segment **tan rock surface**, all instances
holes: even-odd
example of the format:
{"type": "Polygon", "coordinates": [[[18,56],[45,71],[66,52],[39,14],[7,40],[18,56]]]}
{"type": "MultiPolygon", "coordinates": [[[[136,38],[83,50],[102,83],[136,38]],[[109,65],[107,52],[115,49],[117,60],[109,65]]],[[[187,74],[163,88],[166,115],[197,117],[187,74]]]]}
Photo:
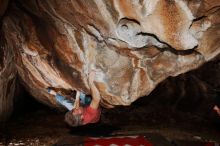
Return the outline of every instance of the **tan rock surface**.
{"type": "Polygon", "coordinates": [[[88,84],[88,73],[93,69],[98,71],[95,81],[102,97],[102,105],[106,107],[113,107],[116,105],[129,105],[137,99],[148,94],[163,80],[170,76],[176,76],[180,74],[196,68],[218,55],[220,50],[219,46],[220,34],[219,0],[212,0],[208,6],[207,1],[173,0],[82,0],[31,0],[19,0],[13,6],[3,21],[3,28],[8,45],[14,50],[15,56],[15,61],[18,72],[29,92],[37,99],[42,102],[55,107],[57,106],[55,99],[47,93],[46,88],[53,87],[76,90],[75,89],[85,92],[90,95],[90,88],[88,84]]]}

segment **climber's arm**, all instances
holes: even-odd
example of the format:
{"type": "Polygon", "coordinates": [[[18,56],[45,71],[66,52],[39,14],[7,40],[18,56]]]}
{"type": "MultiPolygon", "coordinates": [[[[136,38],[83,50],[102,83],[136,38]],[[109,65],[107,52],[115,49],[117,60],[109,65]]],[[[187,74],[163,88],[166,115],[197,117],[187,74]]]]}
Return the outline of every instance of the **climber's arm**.
{"type": "Polygon", "coordinates": [[[95,71],[92,71],[89,75],[89,82],[92,98],[92,102],[91,100],[90,107],[92,107],[94,109],[98,109],[99,107],[100,101],[101,99],[100,94],[94,83],[95,71]]]}
{"type": "Polygon", "coordinates": [[[80,91],[78,91],[77,90],[76,95],[74,106],[74,109],[78,109],[80,106],[80,91]]]}

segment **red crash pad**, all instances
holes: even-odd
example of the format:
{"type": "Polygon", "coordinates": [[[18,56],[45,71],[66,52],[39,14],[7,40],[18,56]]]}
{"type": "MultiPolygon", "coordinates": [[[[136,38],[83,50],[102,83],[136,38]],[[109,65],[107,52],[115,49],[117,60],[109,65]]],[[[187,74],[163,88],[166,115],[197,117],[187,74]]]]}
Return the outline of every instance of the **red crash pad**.
{"type": "Polygon", "coordinates": [[[62,146],[66,145],[77,146],[171,146],[171,142],[170,144],[163,136],[156,134],[148,133],[150,134],[146,133],[145,134],[129,135],[121,135],[106,137],[101,137],[103,136],[97,137],[78,136],[69,136],[62,139],[52,146],[62,146]]]}
{"type": "Polygon", "coordinates": [[[94,138],[90,137],[85,139],[85,146],[153,146],[153,144],[151,144],[151,142],[147,140],[144,136],[125,136],[121,137],[112,137],[94,138]]]}

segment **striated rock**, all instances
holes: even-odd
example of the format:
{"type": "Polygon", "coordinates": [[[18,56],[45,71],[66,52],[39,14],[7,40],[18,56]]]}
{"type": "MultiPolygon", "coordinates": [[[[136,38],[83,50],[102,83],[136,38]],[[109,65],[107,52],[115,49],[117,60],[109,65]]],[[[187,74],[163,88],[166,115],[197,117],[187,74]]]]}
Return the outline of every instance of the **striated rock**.
{"type": "Polygon", "coordinates": [[[1,32],[0,35],[0,55],[1,53],[0,62],[0,93],[1,91],[0,98],[0,122],[1,122],[7,119],[12,112],[13,108],[13,104],[14,94],[16,82],[16,71],[13,60],[13,53],[11,49],[5,44],[5,41],[3,36],[1,32]]]}
{"type": "Polygon", "coordinates": [[[92,68],[98,71],[95,81],[96,85],[102,97],[102,105],[106,107],[113,107],[116,105],[129,105],[137,99],[148,94],[162,81],[170,76],[176,76],[180,74],[196,68],[218,55],[220,50],[220,17],[219,19],[220,7],[219,0],[204,1],[190,0],[88,0],[77,0],[73,1],[67,0],[38,0],[17,0],[12,6],[3,21],[3,28],[8,47],[13,48],[15,56],[15,62],[17,70],[27,89],[35,98],[44,103],[55,107],[57,104],[53,97],[48,94],[46,88],[52,87],[75,90],[76,89],[84,92],[90,95],[90,88],[88,84],[88,74],[92,68]]]}
{"type": "Polygon", "coordinates": [[[14,95],[16,80],[16,71],[15,66],[13,60],[13,53],[12,48],[9,47],[6,43],[4,35],[1,28],[1,20],[7,8],[8,2],[8,0],[0,0],[0,94],[0,122],[5,121],[9,116],[12,112],[13,108],[13,103],[14,95]]]}

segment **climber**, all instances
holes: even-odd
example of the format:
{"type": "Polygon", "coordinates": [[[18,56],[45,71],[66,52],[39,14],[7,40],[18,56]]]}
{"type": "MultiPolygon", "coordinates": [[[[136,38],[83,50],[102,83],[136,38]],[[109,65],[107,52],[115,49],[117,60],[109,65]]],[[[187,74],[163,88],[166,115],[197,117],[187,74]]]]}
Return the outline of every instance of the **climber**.
{"type": "Polygon", "coordinates": [[[95,74],[95,71],[92,71],[89,75],[89,84],[91,89],[92,99],[83,93],[79,91],[78,91],[75,93],[73,92],[66,94],[66,92],[62,91],[57,91],[56,89],[48,88],[48,92],[53,95],[54,95],[56,99],[58,102],[69,110],[69,112],[67,112],[65,116],[65,120],[70,126],[74,126],[85,125],[85,124],[98,122],[98,121],[100,117],[101,111],[99,107],[100,99],[101,101],[100,95],[98,91],[93,82],[95,74]],[[65,96],[62,95],[64,94],[65,96]],[[75,95],[75,99],[74,97],[75,95]]]}
{"type": "Polygon", "coordinates": [[[92,71],[89,75],[89,83],[91,91],[92,97],[91,103],[89,105],[85,106],[80,105],[78,100],[77,102],[76,100],[76,107],[72,110],[66,113],[65,117],[65,121],[71,126],[75,127],[76,126],[84,125],[90,123],[95,123],[99,121],[101,113],[100,106],[99,108],[100,100],[101,100],[99,92],[94,83],[95,71],[92,71]]]}

